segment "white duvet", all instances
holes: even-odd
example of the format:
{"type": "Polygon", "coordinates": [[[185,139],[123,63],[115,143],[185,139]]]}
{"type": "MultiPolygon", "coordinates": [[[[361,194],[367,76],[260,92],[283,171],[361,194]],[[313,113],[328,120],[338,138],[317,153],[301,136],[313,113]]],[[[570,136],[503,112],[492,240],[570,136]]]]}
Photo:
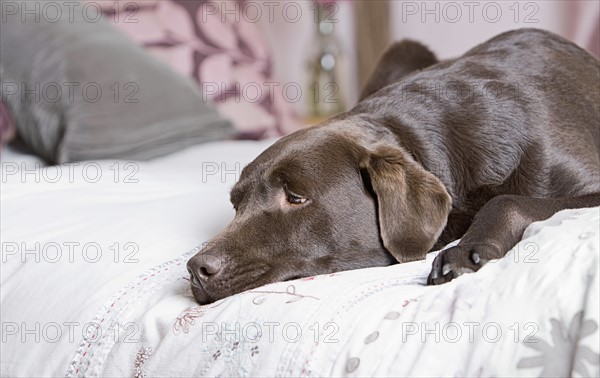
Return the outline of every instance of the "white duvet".
{"type": "Polygon", "coordinates": [[[546,221],[532,224],[519,244],[503,259],[488,264],[479,272],[433,288],[424,285],[434,254],[429,254],[426,261],[338,273],[265,286],[202,307],[195,303],[190,293],[185,264],[196,248],[225,226],[233,214],[227,195],[243,166],[268,146],[268,142],[225,142],[202,145],[151,162],[133,163],[108,161],[51,168],[36,167],[36,160],[10,151],[3,151],[1,198],[1,310],[2,332],[0,375],[5,376],[391,376],[599,376],[599,250],[600,208],[563,211],[546,221]]]}

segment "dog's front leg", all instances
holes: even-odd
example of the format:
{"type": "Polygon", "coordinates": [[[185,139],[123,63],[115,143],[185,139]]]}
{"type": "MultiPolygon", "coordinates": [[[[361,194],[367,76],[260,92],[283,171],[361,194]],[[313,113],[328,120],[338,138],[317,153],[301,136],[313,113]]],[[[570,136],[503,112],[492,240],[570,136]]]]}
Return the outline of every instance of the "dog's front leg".
{"type": "Polygon", "coordinates": [[[490,260],[503,257],[512,247],[520,241],[527,226],[536,221],[540,221],[548,218],[558,211],[565,209],[600,206],[600,193],[573,198],[536,198],[514,195],[503,195],[495,197],[485,204],[477,214],[471,226],[462,238],[459,244],[440,253],[435,259],[427,282],[431,285],[446,283],[463,274],[477,271],[490,260]]]}

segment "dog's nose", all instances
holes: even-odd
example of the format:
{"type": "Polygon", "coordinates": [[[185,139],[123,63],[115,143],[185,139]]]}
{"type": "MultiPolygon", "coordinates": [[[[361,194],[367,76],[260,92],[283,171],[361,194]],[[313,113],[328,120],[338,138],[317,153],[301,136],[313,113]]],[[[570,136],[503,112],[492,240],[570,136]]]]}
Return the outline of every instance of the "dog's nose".
{"type": "Polygon", "coordinates": [[[201,282],[205,282],[220,271],[222,263],[221,264],[221,259],[216,256],[208,254],[201,254],[196,256],[189,260],[187,264],[187,268],[191,278],[192,283],[196,286],[200,286],[201,282]]]}

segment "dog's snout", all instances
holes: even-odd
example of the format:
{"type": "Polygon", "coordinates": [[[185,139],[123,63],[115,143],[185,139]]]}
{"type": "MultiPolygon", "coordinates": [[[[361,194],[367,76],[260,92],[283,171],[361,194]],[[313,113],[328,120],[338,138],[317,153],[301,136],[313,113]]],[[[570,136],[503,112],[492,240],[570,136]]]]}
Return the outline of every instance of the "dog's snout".
{"type": "Polygon", "coordinates": [[[206,277],[209,277],[219,272],[221,268],[221,261],[218,257],[211,255],[201,255],[199,259],[199,266],[200,274],[206,277]]]}
{"type": "Polygon", "coordinates": [[[189,260],[187,266],[188,271],[190,274],[190,278],[192,282],[195,286],[201,286],[201,282],[205,282],[215,275],[220,271],[222,264],[221,259],[216,256],[208,254],[203,254],[196,256],[189,260]]]}

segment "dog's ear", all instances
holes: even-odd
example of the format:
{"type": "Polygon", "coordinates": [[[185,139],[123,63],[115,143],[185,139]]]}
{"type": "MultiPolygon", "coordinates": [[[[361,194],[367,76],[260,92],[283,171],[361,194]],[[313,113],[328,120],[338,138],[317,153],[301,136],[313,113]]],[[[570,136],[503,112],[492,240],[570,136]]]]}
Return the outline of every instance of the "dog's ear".
{"type": "Polygon", "coordinates": [[[436,56],[425,46],[416,41],[404,40],[391,45],[380,59],[364,87],[359,98],[359,101],[376,92],[386,86],[399,81],[404,77],[415,71],[424,69],[434,64],[438,63],[436,56]]]}
{"type": "Polygon", "coordinates": [[[370,179],[371,186],[377,199],[380,234],[385,248],[400,262],[412,261],[424,258],[425,254],[431,249],[446,225],[447,219],[451,209],[451,198],[440,180],[432,174],[423,169],[409,154],[399,148],[388,146],[380,146],[374,151],[367,153],[360,165],[362,169],[367,171],[370,179]]]}

